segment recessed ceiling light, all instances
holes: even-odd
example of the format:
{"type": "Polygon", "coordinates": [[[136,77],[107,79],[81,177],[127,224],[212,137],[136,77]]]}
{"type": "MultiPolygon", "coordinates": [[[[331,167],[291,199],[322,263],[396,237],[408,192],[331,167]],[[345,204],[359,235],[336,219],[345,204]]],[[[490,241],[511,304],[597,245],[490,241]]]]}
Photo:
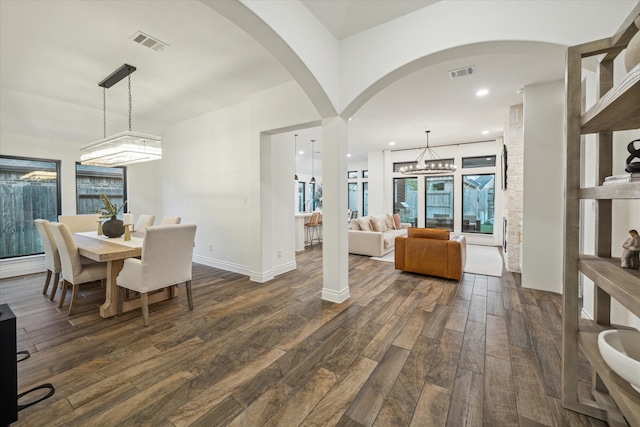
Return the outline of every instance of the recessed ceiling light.
{"type": "Polygon", "coordinates": [[[301,150],[297,153],[301,155],[305,153],[303,152],[305,151],[301,150]]]}
{"type": "Polygon", "coordinates": [[[482,133],[484,135],[489,134],[489,131],[487,130],[483,130],[482,133]]]}
{"type": "Polygon", "coordinates": [[[390,146],[394,146],[395,144],[395,142],[394,141],[390,141],[389,144],[390,146]]]}
{"type": "Polygon", "coordinates": [[[347,154],[347,157],[351,157],[351,154],[347,154]]]}
{"type": "Polygon", "coordinates": [[[489,90],[487,89],[481,89],[476,92],[476,96],[480,97],[485,96],[489,93],[489,90]]]}

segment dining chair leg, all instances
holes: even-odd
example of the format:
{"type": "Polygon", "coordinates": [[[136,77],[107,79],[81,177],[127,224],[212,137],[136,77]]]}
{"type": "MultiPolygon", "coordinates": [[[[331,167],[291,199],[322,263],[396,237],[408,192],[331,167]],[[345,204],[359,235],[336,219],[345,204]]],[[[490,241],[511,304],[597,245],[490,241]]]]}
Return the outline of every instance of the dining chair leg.
{"type": "Polygon", "coordinates": [[[144,326],[148,326],[149,322],[149,307],[148,294],[149,293],[145,292],[141,294],[141,305],[143,318],[144,326]]]}
{"type": "Polygon", "coordinates": [[[66,297],[67,290],[69,283],[68,281],[64,280],[63,279],[62,285],[62,289],[60,302],[58,308],[62,308],[66,297]]]}
{"type": "Polygon", "coordinates": [[[186,288],[188,301],[189,309],[192,310],[193,310],[192,290],[191,285],[191,280],[188,280],[186,283],[186,288]]]}
{"type": "Polygon", "coordinates": [[[49,285],[52,274],[52,272],[51,270],[47,270],[47,275],[46,277],[44,286],[43,291],[42,293],[46,295],[48,290],[49,285]]]}
{"type": "Polygon", "coordinates": [[[73,287],[71,300],[68,315],[72,315],[75,308],[76,300],[77,300],[77,296],[79,292],[79,285],[75,284],[74,283],[73,287]]]}
{"type": "Polygon", "coordinates": [[[55,273],[53,287],[52,292],[49,298],[51,302],[52,301],[53,301],[55,297],[58,287],[58,285],[60,281],[60,273],[55,273]]]}

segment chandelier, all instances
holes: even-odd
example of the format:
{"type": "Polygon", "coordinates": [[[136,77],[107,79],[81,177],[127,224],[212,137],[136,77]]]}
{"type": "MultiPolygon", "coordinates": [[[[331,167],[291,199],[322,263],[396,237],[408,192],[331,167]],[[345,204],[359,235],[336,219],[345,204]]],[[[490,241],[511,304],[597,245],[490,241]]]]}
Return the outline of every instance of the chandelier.
{"type": "Polygon", "coordinates": [[[427,130],[427,144],[416,160],[416,164],[414,166],[413,164],[401,167],[399,170],[403,175],[420,175],[443,174],[455,172],[456,168],[453,159],[443,159],[435,153],[435,151],[429,147],[429,136],[430,130],[427,130]],[[428,154],[428,159],[424,156],[428,154]]]}
{"type": "Polygon", "coordinates": [[[139,133],[132,131],[132,107],[131,84],[131,75],[137,68],[133,66],[125,64],[98,84],[103,88],[103,139],[91,143],[81,148],[81,164],[86,165],[104,166],[108,167],[129,165],[136,163],[162,159],[161,137],[139,133]],[[128,78],[129,124],[129,130],[107,137],[106,124],[106,90],[121,80],[126,77],[128,78]]]}

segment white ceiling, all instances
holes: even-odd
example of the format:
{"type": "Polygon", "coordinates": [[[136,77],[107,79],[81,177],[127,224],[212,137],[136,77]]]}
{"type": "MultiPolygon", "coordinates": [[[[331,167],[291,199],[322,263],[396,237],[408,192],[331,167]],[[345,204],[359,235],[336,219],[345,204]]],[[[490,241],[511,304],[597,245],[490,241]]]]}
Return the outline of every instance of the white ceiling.
{"type": "Polygon", "coordinates": [[[318,20],[339,40],[392,20],[438,2],[440,0],[376,0],[372,1],[354,0],[300,0],[318,20]]]}
{"type": "MultiPolygon", "coordinates": [[[[134,130],[137,122],[156,124],[160,127],[241,101],[253,93],[292,80],[287,71],[253,39],[208,7],[194,0],[128,1],[0,0],[0,87],[3,99],[10,99],[13,92],[22,92],[84,107],[89,121],[97,123],[95,131],[85,132],[62,121],[53,120],[45,126],[33,126],[33,132],[43,132],[39,136],[85,143],[102,137],[102,90],[97,83],[124,63],[135,65],[139,69],[132,75],[134,130]],[[129,40],[139,30],[170,45],[162,52],[156,52],[129,40]]],[[[356,157],[365,157],[368,151],[388,148],[389,141],[396,141],[395,149],[424,145],[424,131],[430,128],[432,144],[475,141],[501,135],[508,107],[523,101],[516,91],[526,85],[563,78],[564,50],[556,46],[520,45],[505,49],[495,46],[461,48],[445,54],[435,64],[401,79],[380,92],[355,114],[349,125],[349,151],[356,157]],[[449,81],[447,70],[475,64],[477,72],[474,76],[449,81]],[[490,94],[481,100],[473,94],[481,87],[489,88],[490,94]],[[479,134],[485,129],[491,132],[488,136],[479,134]]],[[[302,0],[303,4],[340,39],[436,3],[432,1],[370,0],[331,1],[327,0],[302,0]]],[[[123,123],[127,113],[126,83],[122,81],[107,91],[107,123],[123,123]]],[[[304,131],[303,138],[318,140],[316,151],[321,151],[320,129],[304,131]]],[[[13,112],[6,112],[2,131],[11,132],[13,112]]],[[[47,112],[37,112],[42,123],[47,121],[47,112]]],[[[111,124],[108,133],[122,130],[111,124]]]]}

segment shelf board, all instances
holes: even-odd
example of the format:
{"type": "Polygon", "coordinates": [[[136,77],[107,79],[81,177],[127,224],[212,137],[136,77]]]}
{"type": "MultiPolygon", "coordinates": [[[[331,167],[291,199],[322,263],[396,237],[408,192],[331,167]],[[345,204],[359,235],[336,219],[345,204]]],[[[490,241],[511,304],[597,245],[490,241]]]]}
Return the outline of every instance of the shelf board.
{"type": "Polygon", "coordinates": [[[581,133],[586,134],[605,131],[626,130],[640,128],[640,63],[630,71],[622,82],[611,89],[587,111],[581,116],[581,133]]]}
{"type": "Polygon", "coordinates": [[[625,269],[620,266],[620,258],[603,258],[587,255],[581,255],[579,262],[579,269],[600,288],[636,315],[640,314],[640,270],[625,269]]]}
{"type": "Polygon", "coordinates": [[[628,183],[609,184],[601,186],[582,188],[580,190],[580,199],[640,199],[640,182],[632,182],[628,183]]]}
{"type": "Polygon", "coordinates": [[[597,342],[598,338],[598,332],[592,332],[580,331],[578,334],[578,340],[585,355],[604,383],[610,395],[615,401],[618,407],[631,426],[640,426],[640,394],[633,390],[629,383],[611,370],[602,357],[599,350],[597,342]]]}

